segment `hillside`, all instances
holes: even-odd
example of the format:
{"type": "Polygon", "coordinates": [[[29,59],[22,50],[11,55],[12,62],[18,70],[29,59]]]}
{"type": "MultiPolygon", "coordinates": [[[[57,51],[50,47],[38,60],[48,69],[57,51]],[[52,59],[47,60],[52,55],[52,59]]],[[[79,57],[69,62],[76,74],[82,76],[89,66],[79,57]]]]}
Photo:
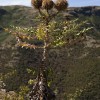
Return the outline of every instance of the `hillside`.
{"type": "MultiPolygon", "coordinates": [[[[69,48],[65,47],[66,48],[54,49],[50,50],[49,55],[49,57],[48,66],[52,68],[54,72],[50,74],[52,79],[53,80],[51,85],[53,90],[55,91],[57,96],[57,100],[100,100],[100,7],[82,7],[78,8],[78,7],[73,8],[69,8],[69,14],[71,14],[72,18],[78,18],[81,20],[89,20],[89,24],[94,28],[91,32],[92,33],[87,34],[86,39],[85,41],[69,48]]],[[[3,7],[0,7],[0,80],[2,80],[6,84],[5,88],[9,91],[14,91],[18,92],[19,91],[19,87],[26,86],[29,79],[31,78],[31,79],[35,77],[32,73],[28,73],[26,69],[31,69],[33,70],[38,66],[36,62],[40,62],[39,61],[41,50],[29,50],[18,48],[15,47],[15,38],[11,35],[8,33],[4,33],[4,28],[10,25],[14,25],[26,27],[33,26],[37,25],[38,21],[36,18],[37,16],[37,11],[33,10],[32,8],[21,6],[7,6],[3,7]]],[[[62,14],[64,15],[65,19],[67,18],[67,13],[62,14]]],[[[59,18],[61,17],[60,15],[59,18]]]]}

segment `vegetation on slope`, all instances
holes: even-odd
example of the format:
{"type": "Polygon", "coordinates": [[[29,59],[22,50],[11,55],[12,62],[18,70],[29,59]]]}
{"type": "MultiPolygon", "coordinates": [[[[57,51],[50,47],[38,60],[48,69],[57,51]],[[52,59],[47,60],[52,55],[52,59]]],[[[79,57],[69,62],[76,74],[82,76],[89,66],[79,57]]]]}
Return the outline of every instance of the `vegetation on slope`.
{"type": "MultiPolygon", "coordinates": [[[[87,41],[84,41],[84,44],[80,43],[77,45],[69,49],[67,48],[61,48],[60,50],[52,49],[49,54],[50,58],[48,65],[54,69],[54,72],[50,71],[53,78],[51,85],[54,89],[57,95],[57,100],[71,100],[71,98],[76,100],[99,100],[100,98],[100,71],[99,73],[100,67],[99,68],[100,62],[100,32],[99,27],[100,29],[99,23],[100,21],[99,16],[97,12],[99,11],[99,6],[98,8],[97,6],[98,10],[94,10],[95,14],[93,15],[85,15],[84,13],[77,12],[80,10],[82,12],[82,8],[77,8],[79,9],[78,11],[75,7],[76,14],[78,14],[78,17],[82,19],[88,19],[90,22],[90,26],[94,26],[94,30],[90,32],[92,33],[87,34],[87,41]]],[[[25,49],[21,50],[20,48],[17,48],[13,45],[15,44],[14,37],[0,30],[0,75],[1,79],[5,82],[7,91],[20,91],[20,87],[22,90],[22,87],[26,86],[29,79],[34,79],[35,75],[33,78],[34,71],[36,66],[35,62],[37,61],[38,62],[40,56],[38,54],[42,52],[40,50],[36,51],[34,50],[29,52],[25,49]],[[27,71],[27,67],[33,71],[29,73],[27,71]]],[[[37,15],[35,11],[33,11],[33,9],[25,7],[13,6],[11,7],[0,7],[0,9],[4,9],[5,13],[0,16],[0,27],[4,27],[8,26],[12,24],[22,26],[32,26],[36,25],[35,21],[38,19],[35,19],[37,15]]],[[[19,92],[23,95],[25,93],[19,92]]]]}

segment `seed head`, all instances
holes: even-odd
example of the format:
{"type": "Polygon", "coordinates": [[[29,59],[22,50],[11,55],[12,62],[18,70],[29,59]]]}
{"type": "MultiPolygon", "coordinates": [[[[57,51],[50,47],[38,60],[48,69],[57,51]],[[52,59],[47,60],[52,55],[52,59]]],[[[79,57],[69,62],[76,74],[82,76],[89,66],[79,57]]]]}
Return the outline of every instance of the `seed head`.
{"type": "Polygon", "coordinates": [[[61,11],[67,9],[68,5],[68,1],[66,0],[57,0],[57,2],[55,4],[55,8],[59,11],[61,11]]]}
{"type": "Polygon", "coordinates": [[[49,10],[53,8],[54,2],[51,0],[43,0],[42,5],[43,8],[49,10]]]}
{"type": "Polygon", "coordinates": [[[31,3],[34,8],[39,9],[42,5],[42,0],[31,0],[31,3]]]}

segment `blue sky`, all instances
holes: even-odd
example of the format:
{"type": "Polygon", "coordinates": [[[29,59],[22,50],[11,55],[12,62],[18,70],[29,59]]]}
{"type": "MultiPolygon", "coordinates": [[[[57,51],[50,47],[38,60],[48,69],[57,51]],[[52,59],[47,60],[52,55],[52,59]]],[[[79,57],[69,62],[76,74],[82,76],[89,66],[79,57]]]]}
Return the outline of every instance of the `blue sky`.
{"type": "MultiPolygon", "coordinates": [[[[100,0],[68,0],[69,4],[69,6],[77,6],[75,7],[80,6],[92,6],[90,5],[96,6],[94,5],[100,6],[100,0]]],[[[30,2],[32,1],[30,0],[0,0],[0,6],[11,5],[20,5],[31,6],[30,2]]]]}

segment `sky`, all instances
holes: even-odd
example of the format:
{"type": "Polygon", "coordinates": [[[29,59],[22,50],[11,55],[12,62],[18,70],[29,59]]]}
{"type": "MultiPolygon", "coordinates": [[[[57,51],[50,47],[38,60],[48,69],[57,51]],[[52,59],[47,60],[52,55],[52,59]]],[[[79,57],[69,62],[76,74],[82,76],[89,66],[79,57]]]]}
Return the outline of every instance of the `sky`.
{"type": "MultiPolygon", "coordinates": [[[[87,6],[100,6],[100,0],[68,0],[69,4],[70,7],[74,7],[87,6]]],[[[30,2],[32,1],[30,0],[0,0],[0,6],[13,5],[20,5],[31,6],[30,2]]]]}

